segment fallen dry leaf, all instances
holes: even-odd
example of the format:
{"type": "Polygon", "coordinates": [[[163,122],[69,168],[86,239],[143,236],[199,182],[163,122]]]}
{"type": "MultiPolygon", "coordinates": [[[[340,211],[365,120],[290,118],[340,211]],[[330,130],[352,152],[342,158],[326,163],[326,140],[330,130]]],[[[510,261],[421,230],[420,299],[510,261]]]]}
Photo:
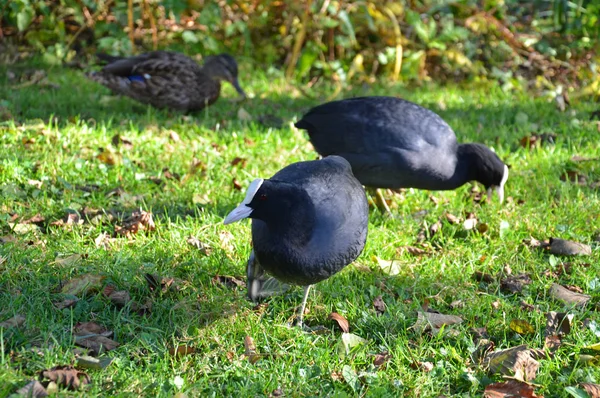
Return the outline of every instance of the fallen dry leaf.
{"type": "Polygon", "coordinates": [[[216,275],[212,278],[212,282],[215,284],[219,284],[223,285],[227,287],[240,287],[242,288],[246,286],[246,283],[241,279],[231,276],[216,275]]]}
{"type": "Polygon", "coordinates": [[[6,328],[4,329],[15,327],[19,327],[23,325],[26,319],[24,316],[20,315],[16,315],[2,322],[0,322],[0,328],[6,328]]]}
{"type": "Polygon", "coordinates": [[[116,134],[112,137],[111,141],[112,145],[116,148],[120,146],[121,144],[124,148],[128,149],[132,149],[133,148],[133,144],[130,140],[125,138],[118,134],[116,134]]]}
{"type": "Polygon", "coordinates": [[[187,243],[199,250],[203,254],[209,256],[212,252],[212,248],[207,244],[201,241],[198,238],[191,236],[187,238],[187,243]]]}
{"type": "Polygon", "coordinates": [[[373,302],[373,306],[378,316],[383,314],[384,312],[385,314],[386,307],[385,303],[381,295],[375,298],[373,302]]]}
{"type": "Polygon", "coordinates": [[[239,191],[240,191],[244,188],[243,187],[235,177],[234,178],[233,176],[232,181],[233,188],[239,191]]]}
{"type": "Polygon", "coordinates": [[[33,398],[46,397],[49,395],[43,385],[37,380],[33,380],[28,383],[17,391],[16,395],[25,397],[29,398],[33,398]]]}
{"type": "Polygon", "coordinates": [[[55,221],[54,221],[49,224],[55,226],[59,226],[66,227],[64,226],[82,225],[84,222],[77,213],[68,213],[62,219],[55,221]]]}
{"type": "Polygon", "coordinates": [[[131,300],[131,298],[129,292],[125,290],[120,290],[122,291],[114,291],[110,292],[107,296],[111,303],[117,306],[122,307],[126,306],[131,300]]]}
{"type": "Polygon", "coordinates": [[[591,298],[591,296],[584,294],[576,293],[558,284],[553,283],[550,288],[550,296],[563,302],[567,304],[580,305],[585,305],[591,298]]]}
{"type": "Polygon", "coordinates": [[[571,330],[571,323],[575,315],[566,313],[561,313],[552,311],[546,314],[547,319],[545,333],[546,336],[555,335],[561,335],[563,336],[569,334],[571,330]]]}
{"type": "Polygon", "coordinates": [[[247,163],[247,159],[238,157],[236,157],[230,162],[231,166],[234,166],[239,165],[240,168],[244,168],[245,167],[247,163]]]}
{"type": "Polygon", "coordinates": [[[533,325],[531,325],[528,321],[519,319],[512,319],[509,324],[509,328],[517,333],[522,335],[527,334],[531,334],[535,332],[533,325]]]}
{"type": "Polygon", "coordinates": [[[179,357],[195,353],[196,349],[193,347],[186,345],[178,345],[177,347],[173,347],[169,349],[169,354],[172,356],[179,357]]]}
{"type": "Polygon", "coordinates": [[[545,337],[544,346],[550,353],[554,353],[562,344],[562,342],[560,336],[556,335],[550,335],[545,337]]]}
{"type": "Polygon", "coordinates": [[[248,112],[242,107],[241,106],[238,110],[237,115],[238,119],[242,121],[252,121],[252,117],[249,112],[248,112]]]}
{"type": "Polygon", "coordinates": [[[234,249],[232,242],[234,238],[232,233],[228,231],[224,230],[223,230],[219,232],[219,238],[220,244],[222,249],[228,252],[232,252],[234,249]]]}
{"type": "Polygon", "coordinates": [[[573,256],[578,255],[591,255],[591,248],[589,245],[573,241],[560,239],[556,238],[550,238],[549,243],[547,250],[551,253],[557,255],[573,256]]]}
{"type": "Polygon", "coordinates": [[[363,344],[368,343],[368,340],[354,334],[350,333],[342,333],[341,340],[338,347],[338,353],[341,359],[350,353],[353,348],[363,344]]]}
{"type": "Polygon", "coordinates": [[[115,233],[118,235],[124,235],[130,238],[132,234],[135,234],[139,231],[154,231],[156,227],[154,223],[152,213],[145,211],[141,209],[132,213],[132,215],[123,221],[123,227],[115,226],[115,233]]]}
{"type": "Polygon", "coordinates": [[[457,225],[460,223],[460,219],[456,216],[450,213],[446,213],[445,215],[446,219],[449,223],[457,225]]]}
{"type": "Polygon", "coordinates": [[[67,298],[59,302],[55,302],[54,304],[56,308],[60,310],[73,307],[79,300],[78,298],[72,298],[74,299],[67,298]]]}
{"type": "Polygon", "coordinates": [[[541,397],[535,394],[534,387],[524,382],[513,380],[489,384],[484,391],[484,398],[536,398],[541,397]]]}
{"type": "Polygon", "coordinates": [[[559,177],[561,181],[567,181],[575,183],[581,186],[585,186],[587,183],[587,177],[579,172],[575,170],[567,170],[562,174],[559,177]]]}
{"type": "Polygon", "coordinates": [[[419,256],[427,254],[427,251],[423,249],[417,247],[411,246],[401,246],[396,249],[396,253],[400,255],[404,253],[404,252],[408,252],[410,254],[415,256],[419,256]]]}
{"type": "Polygon", "coordinates": [[[71,267],[78,263],[83,257],[81,254],[73,254],[63,257],[56,257],[53,263],[54,264],[65,267],[71,267]]]}
{"type": "Polygon", "coordinates": [[[487,355],[484,359],[484,365],[492,374],[497,373],[507,376],[512,376],[518,380],[527,381],[535,378],[540,363],[532,357],[532,350],[528,349],[526,345],[521,345],[516,347],[492,352],[487,355]]]}
{"type": "Polygon", "coordinates": [[[518,275],[512,275],[505,278],[500,281],[500,289],[505,292],[514,293],[520,293],[525,285],[529,285],[533,282],[528,274],[520,274],[518,275]]]}
{"type": "Polygon", "coordinates": [[[429,362],[425,362],[417,361],[418,362],[411,363],[410,366],[412,368],[421,370],[426,373],[430,372],[434,367],[433,363],[429,362]]]}
{"type": "Polygon", "coordinates": [[[487,283],[492,283],[496,280],[495,279],[491,274],[482,272],[478,271],[474,272],[473,277],[476,281],[487,283]]]}
{"type": "Polygon", "coordinates": [[[254,341],[252,337],[248,335],[246,335],[244,339],[245,353],[245,355],[248,359],[251,364],[255,363],[260,359],[260,355],[257,354],[256,347],[254,343],[254,341]]]}
{"type": "Polygon", "coordinates": [[[591,383],[581,383],[580,385],[586,392],[589,396],[591,398],[600,398],[600,385],[591,383]]]}
{"type": "Polygon", "coordinates": [[[65,284],[61,290],[61,293],[74,296],[78,296],[87,294],[87,293],[99,291],[101,289],[103,280],[105,279],[105,276],[92,274],[84,274],[72,279],[66,284],[65,284]]]}
{"type": "Polygon", "coordinates": [[[77,357],[77,367],[87,369],[101,370],[109,366],[112,362],[114,358],[105,357],[100,359],[85,355],[77,357]]]}
{"type": "Polygon", "coordinates": [[[41,376],[45,379],[55,382],[57,385],[71,389],[76,390],[81,386],[89,384],[91,381],[90,377],[84,372],[82,372],[69,365],[70,366],[58,366],[41,372],[41,376]]]}
{"type": "Polygon", "coordinates": [[[466,230],[470,230],[474,229],[477,225],[478,221],[476,218],[467,218],[463,223],[463,228],[466,230]]]}
{"type": "Polygon", "coordinates": [[[99,161],[107,165],[114,166],[117,162],[115,154],[110,151],[103,149],[105,148],[100,148],[100,152],[96,157],[99,161]]]}
{"type": "Polygon", "coordinates": [[[462,323],[463,319],[459,317],[454,315],[448,315],[437,313],[417,311],[418,319],[412,327],[419,335],[426,331],[431,330],[435,335],[444,326],[462,323]]]}
{"type": "Polygon", "coordinates": [[[104,327],[94,322],[84,322],[76,325],[74,329],[75,340],[75,344],[88,349],[96,356],[103,352],[112,350],[118,347],[120,344],[107,337],[113,334],[111,331],[107,331],[104,327]]]}
{"type": "Polygon", "coordinates": [[[393,276],[398,275],[400,272],[400,267],[401,265],[399,261],[395,260],[385,260],[377,256],[375,256],[376,259],[378,264],[382,270],[382,271],[388,275],[393,276]]]}
{"type": "Polygon", "coordinates": [[[343,316],[336,312],[332,312],[329,316],[329,319],[336,321],[341,330],[345,333],[349,333],[349,323],[346,318],[343,317],[343,316]]]}
{"type": "Polygon", "coordinates": [[[520,144],[522,147],[530,149],[537,146],[548,143],[549,144],[554,144],[558,134],[550,133],[543,133],[538,135],[537,134],[533,134],[524,137],[520,140],[520,144]]]}
{"type": "Polygon", "coordinates": [[[377,367],[381,367],[383,365],[391,358],[391,355],[387,352],[383,352],[375,355],[373,364],[377,367]]]}

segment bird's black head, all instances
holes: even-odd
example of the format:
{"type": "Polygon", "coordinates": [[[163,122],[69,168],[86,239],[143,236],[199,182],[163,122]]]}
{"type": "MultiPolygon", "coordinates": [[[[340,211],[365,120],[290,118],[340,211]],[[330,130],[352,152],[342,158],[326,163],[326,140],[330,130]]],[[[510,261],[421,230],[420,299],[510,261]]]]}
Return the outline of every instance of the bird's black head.
{"type": "Polygon", "coordinates": [[[204,64],[203,71],[210,75],[213,78],[227,81],[233,85],[236,90],[243,98],[247,96],[239,84],[238,79],[238,65],[234,58],[228,54],[224,53],[214,56],[207,56],[204,64]]]}
{"type": "Polygon", "coordinates": [[[496,189],[501,203],[504,198],[504,186],[508,178],[508,167],[491,149],[484,145],[475,143],[465,144],[459,146],[458,156],[466,160],[470,180],[474,180],[480,182],[488,191],[488,196],[491,195],[492,189],[496,189]]]}
{"type": "Polygon", "coordinates": [[[229,224],[247,217],[261,220],[270,225],[277,226],[286,226],[294,223],[294,219],[301,220],[305,220],[311,216],[314,210],[314,207],[306,191],[293,184],[276,180],[270,180],[256,179],[249,185],[244,201],[225,218],[224,224],[229,224]]]}

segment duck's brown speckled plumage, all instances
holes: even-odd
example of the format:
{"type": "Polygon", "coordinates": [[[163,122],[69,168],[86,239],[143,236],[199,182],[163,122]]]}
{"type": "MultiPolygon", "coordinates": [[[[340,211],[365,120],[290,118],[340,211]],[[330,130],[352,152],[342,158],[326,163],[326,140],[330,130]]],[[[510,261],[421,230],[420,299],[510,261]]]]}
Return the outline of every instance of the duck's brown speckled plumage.
{"type": "Polygon", "coordinates": [[[241,95],[245,96],[237,81],[237,64],[231,55],[224,54],[208,57],[204,65],[200,66],[192,59],[180,53],[164,51],[155,51],[128,58],[110,57],[105,56],[101,57],[109,63],[102,70],[88,75],[91,79],[100,83],[118,94],[124,95],[158,108],[169,108],[187,112],[200,110],[216,101],[219,97],[221,80],[229,81],[241,95]]]}

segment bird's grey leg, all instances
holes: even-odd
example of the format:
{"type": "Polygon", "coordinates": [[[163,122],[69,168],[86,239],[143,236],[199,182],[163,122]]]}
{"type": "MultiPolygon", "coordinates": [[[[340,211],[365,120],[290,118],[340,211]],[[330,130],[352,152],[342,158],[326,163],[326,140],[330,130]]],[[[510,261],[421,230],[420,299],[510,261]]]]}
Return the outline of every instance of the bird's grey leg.
{"type": "Polygon", "coordinates": [[[259,299],[282,293],[289,289],[289,285],[283,283],[272,277],[268,277],[267,273],[261,266],[255,256],[254,251],[252,251],[247,264],[247,280],[248,296],[251,300],[256,302],[259,299]]]}
{"type": "Polygon", "coordinates": [[[304,295],[302,303],[299,311],[297,317],[297,325],[301,328],[303,328],[303,318],[304,312],[307,302],[310,290],[310,289],[312,285],[308,285],[304,287],[304,295]]]}
{"type": "Polygon", "coordinates": [[[391,211],[380,189],[368,188],[367,188],[372,195],[374,195],[375,199],[375,203],[380,210],[388,214],[389,215],[391,215],[391,211]]]}

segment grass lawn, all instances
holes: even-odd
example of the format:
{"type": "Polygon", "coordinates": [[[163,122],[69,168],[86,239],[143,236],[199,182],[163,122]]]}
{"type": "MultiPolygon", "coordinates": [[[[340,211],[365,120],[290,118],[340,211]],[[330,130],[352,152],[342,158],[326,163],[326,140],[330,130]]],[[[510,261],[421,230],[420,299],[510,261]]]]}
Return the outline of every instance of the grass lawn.
{"type": "MultiPolygon", "coordinates": [[[[298,287],[257,307],[246,299],[245,264],[251,249],[249,221],[223,226],[222,218],[242,200],[248,183],[257,177],[268,177],[291,162],[317,158],[304,133],[290,127],[307,109],[324,101],[331,89],[312,92],[316,98],[310,100],[286,83],[278,71],[263,72],[242,63],[241,85],[255,97],[240,104],[228,85],[215,105],[191,117],[153,109],[113,95],[75,70],[48,69],[48,79],[60,87],[36,85],[15,89],[6,69],[20,73],[24,66],[0,67],[0,216],[0,322],[22,316],[18,326],[0,328],[0,396],[8,396],[50,367],[76,364],[82,350],[73,334],[79,323],[93,322],[106,328],[119,346],[98,356],[114,360],[103,369],[82,369],[91,377],[85,396],[237,396],[422,396],[480,396],[488,384],[504,380],[501,373],[487,372],[478,355],[488,343],[493,351],[522,345],[543,350],[533,382],[536,393],[549,397],[568,396],[566,388],[600,381],[600,371],[588,346],[600,341],[599,297],[600,235],[600,132],[596,121],[589,121],[598,104],[577,102],[561,113],[554,103],[527,93],[506,93],[493,84],[465,89],[428,86],[413,88],[389,83],[342,92],[344,97],[381,94],[400,96],[437,111],[455,130],[460,141],[489,144],[511,168],[504,204],[477,202],[471,183],[449,193],[409,190],[387,194],[395,216],[386,217],[372,207],[367,245],[359,260],[312,290],[304,321],[311,326],[324,325],[324,333],[312,334],[288,327],[303,293],[298,287]],[[542,241],[554,236],[591,245],[591,256],[562,257],[523,242],[532,237],[542,241]],[[571,330],[552,353],[545,343],[547,311],[572,313],[571,330]],[[423,308],[461,317],[462,322],[432,332],[414,324],[423,308]],[[553,283],[577,289],[592,297],[584,307],[564,303],[549,294],[553,283]],[[156,230],[121,234],[131,213],[141,209],[152,213],[156,230]],[[346,352],[339,327],[328,316],[336,311],[349,321],[350,333],[365,340],[346,352]],[[526,274],[531,282],[515,293],[501,286],[508,275],[526,274]],[[554,140],[529,149],[520,144],[522,137],[543,133],[556,134],[554,140]],[[462,224],[472,212],[479,226],[469,230],[462,224]],[[111,290],[128,292],[131,302],[110,296],[111,290]],[[386,305],[382,314],[372,304],[379,295],[386,305]],[[253,339],[257,356],[246,350],[247,335],[253,339]],[[485,340],[472,330],[485,327],[485,340]],[[59,310],[64,299],[78,300],[59,310]],[[445,213],[457,216],[459,223],[451,223],[445,213]],[[561,180],[565,172],[579,181],[561,180]],[[250,116],[240,115],[240,105],[250,116]],[[476,272],[490,275],[476,279],[476,272]]],[[[81,392],[59,388],[60,396],[81,396],[81,392]]]]}

